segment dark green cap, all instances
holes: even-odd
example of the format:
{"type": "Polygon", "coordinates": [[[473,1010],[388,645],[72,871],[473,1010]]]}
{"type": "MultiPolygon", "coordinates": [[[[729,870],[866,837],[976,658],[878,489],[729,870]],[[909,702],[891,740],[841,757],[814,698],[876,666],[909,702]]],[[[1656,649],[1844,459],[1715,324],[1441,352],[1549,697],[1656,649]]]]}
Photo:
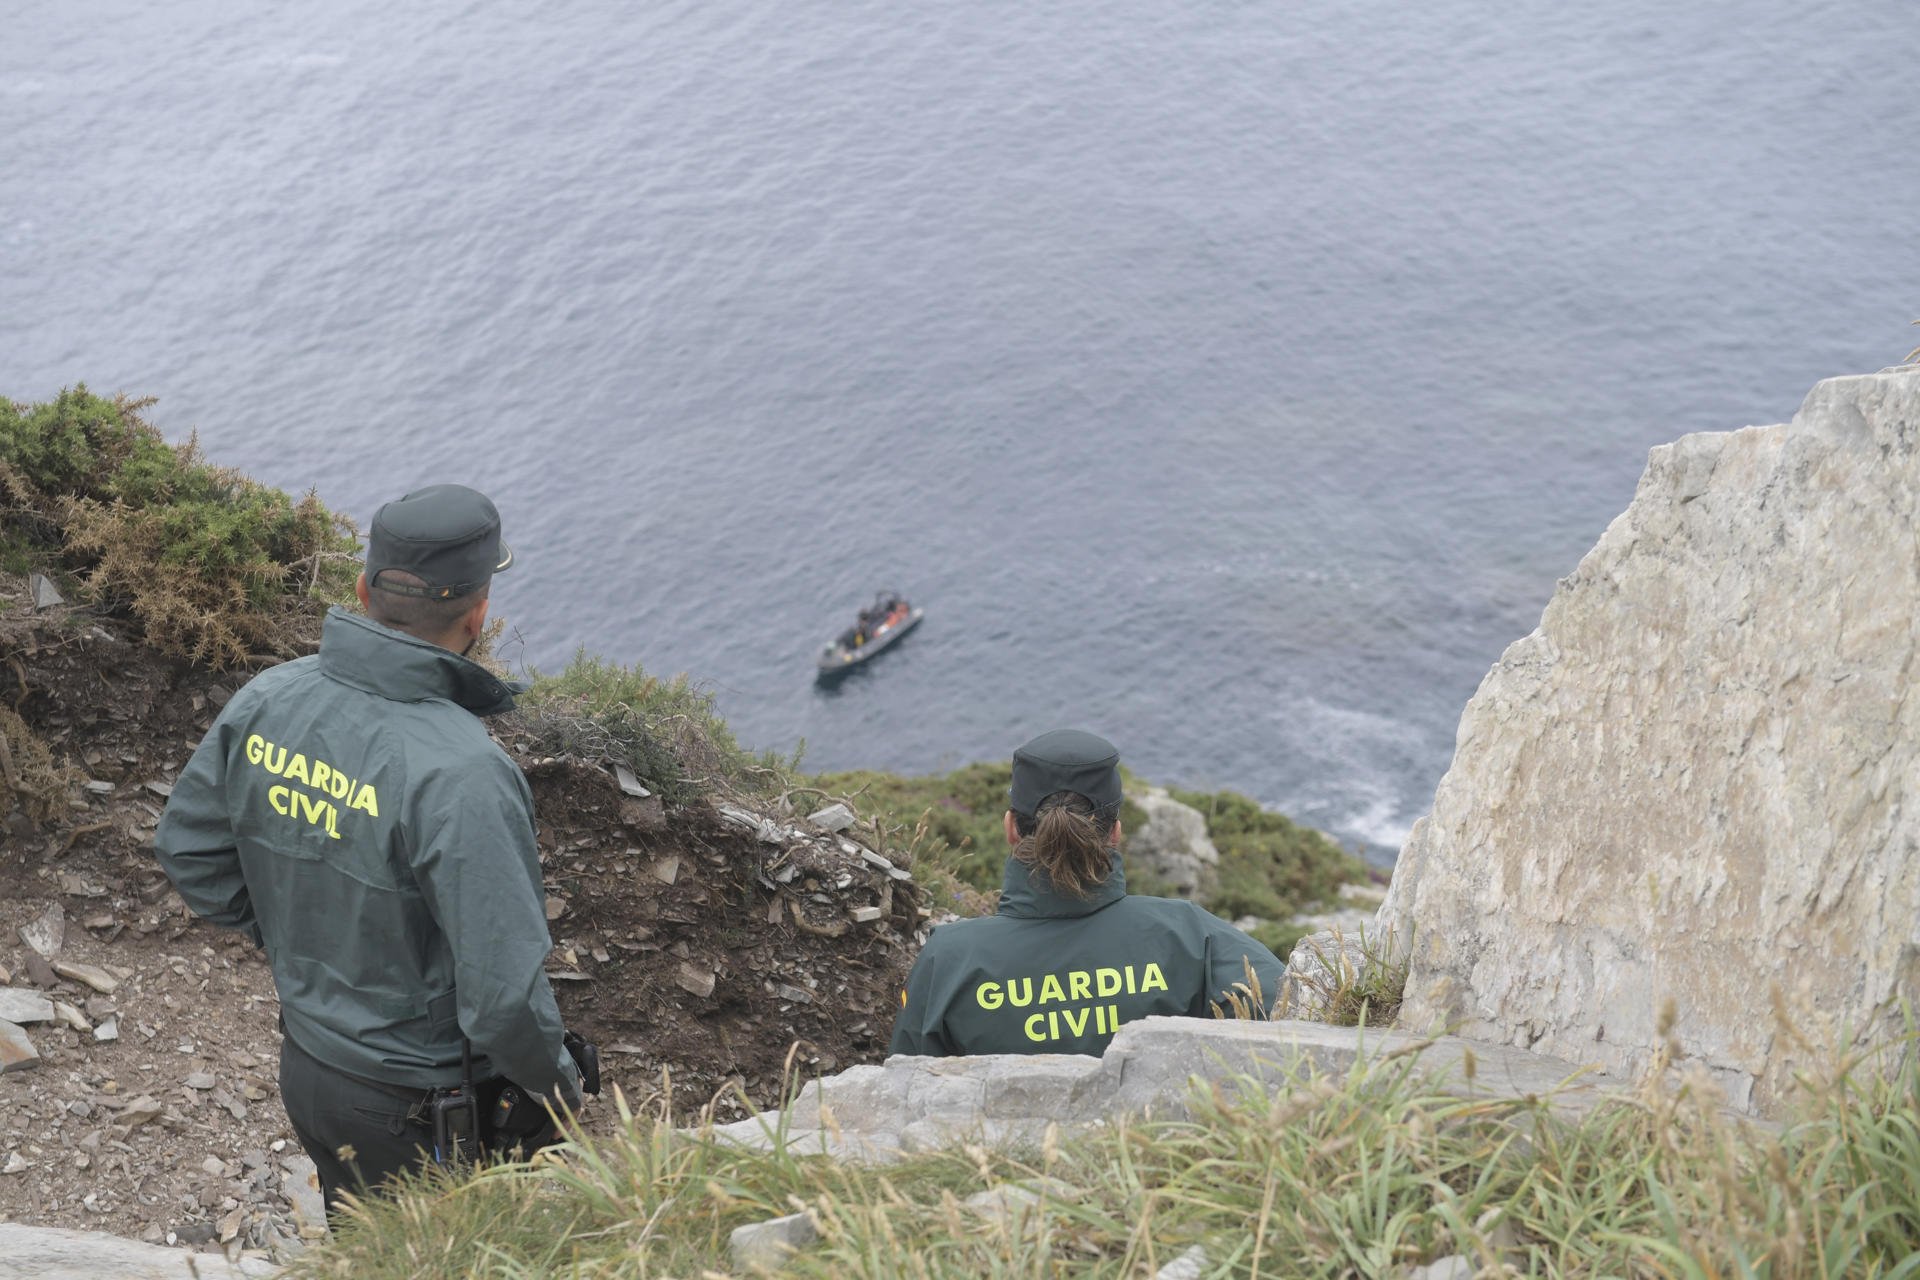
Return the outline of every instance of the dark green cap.
{"type": "Polygon", "coordinates": [[[1117,749],[1109,742],[1094,734],[1077,730],[1054,730],[1032,740],[1014,752],[1009,806],[1017,812],[1032,816],[1043,799],[1056,792],[1071,791],[1087,797],[1101,814],[1118,808],[1122,795],[1117,749]]]}
{"type": "Polygon", "coordinates": [[[496,507],[484,494],[454,483],[419,489],[383,506],[374,517],[369,535],[365,573],[369,585],[402,594],[444,599],[468,594],[486,585],[493,574],[509,568],[513,553],[501,539],[501,520],[496,507]],[[425,587],[380,581],[381,573],[397,569],[423,580],[425,587]]]}

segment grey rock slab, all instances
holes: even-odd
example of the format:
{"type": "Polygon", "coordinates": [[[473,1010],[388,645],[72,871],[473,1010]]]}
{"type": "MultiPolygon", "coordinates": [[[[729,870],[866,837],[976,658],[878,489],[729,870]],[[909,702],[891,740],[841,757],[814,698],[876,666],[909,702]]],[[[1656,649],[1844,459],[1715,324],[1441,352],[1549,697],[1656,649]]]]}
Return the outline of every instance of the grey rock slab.
{"type": "Polygon", "coordinates": [[[21,988],[0,988],[0,1020],[21,1025],[51,1021],[56,1017],[52,1001],[37,992],[21,988]]]}
{"type": "Polygon", "coordinates": [[[1455,1254],[1445,1256],[1423,1266],[1408,1268],[1404,1271],[1405,1280],[1472,1280],[1479,1270],[1475,1263],[1462,1255],[1455,1254]]]}
{"type": "Polygon", "coordinates": [[[729,1253],[735,1265],[743,1269],[758,1267],[777,1269],[786,1263],[791,1254],[816,1242],[820,1234],[810,1215],[803,1212],[773,1219],[744,1225],[733,1230],[729,1238],[729,1253]]]}
{"type": "Polygon", "coordinates": [[[823,808],[809,815],[807,821],[812,825],[827,832],[839,832],[851,827],[856,820],[853,812],[846,804],[837,803],[823,808]]]}
{"type": "Polygon", "coordinates": [[[259,1259],[244,1259],[234,1264],[218,1253],[201,1253],[125,1239],[102,1233],[0,1222],[0,1280],[222,1280],[274,1275],[277,1269],[259,1259]]]}
{"type": "Polygon", "coordinates": [[[46,575],[36,573],[30,576],[30,588],[33,608],[36,612],[65,605],[66,601],[46,575]]]}
{"type": "Polygon", "coordinates": [[[11,1021],[0,1020],[0,1074],[36,1068],[40,1065],[40,1056],[24,1029],[11,1021]]]}
{"type": "Polygon", "coordinates": [[[650,797],[653,793],[640,783],[635,774],[625,765],[616,764],[614,770],[617,785],[625,795],[642,799],[650,797]]]}
{"type": "Polygon", "coordinates": [[[19,926],[17,931],[21,941],[44,959],[51,961],[60,951],[64,944],[66,929],[65,911],[59,903],[53,903],[31,921],[19,926]]]}
{"type": "Polygon", "coordinates": [[[1205,1274],[1208,1260],[1204,1246],[1197,1245],[1190,1248],[1173,1260],[1160,1268],[1155,1275],[1155,1280],[1199,1280],[1205,1274]]]}

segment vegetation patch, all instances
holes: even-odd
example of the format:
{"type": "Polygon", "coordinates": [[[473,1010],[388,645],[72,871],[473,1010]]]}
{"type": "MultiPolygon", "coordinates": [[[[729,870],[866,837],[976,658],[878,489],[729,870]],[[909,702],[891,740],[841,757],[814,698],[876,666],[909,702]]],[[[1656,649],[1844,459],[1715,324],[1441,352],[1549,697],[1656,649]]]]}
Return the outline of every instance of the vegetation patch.
{"type": "Polygon", "coordinates": [[[638,668],[608,662],[582,651],[557,675],[536,675],[520,702],[520,721],[534,749],[596,763],[623,765],[667,804],[685,804],[704,794],[775,795],[795,783],[799,752],[790,757],[771,752],[755,753],[741,747],[714,707],[712,695],[682,676],[663,680],[638,668]]]}
{"type": "Polygon", "coordinates": [[[71,770],[58,765],[48,747],[13,710],[0,707],[0,817],[17,807],[35,822],[48,822],[66,808],[69,790],[76,780],[71,770]]]}
{"type": "MultiPolygon", "coordinates": [[[[922,832],[916,847],[916,871],[938,869],[973,891],[992,891],[1000,886],[1007,849],[1002,824],[1011,777],[1011,762],[975,763],[943,775],[907,776],[870,770],[818,775],[812,783],[824,792],[852,797],[864,811],[879,814],[886,823],[922,832]]],[[[1366,867],[1327,836],[1260,807],[1257,802],[1233,792],[1206,793],[1176,790],[1170,794],[1207,816],[1210,835],[1221,854],[1220,890],[1205,906],[1229,919],[1252,914],[1276,922],[1337,897],[1340,885],[1366,879],[1366,867]]],[[[1306,930],[1282,923],[1262,926],[1262,940],[1282,956],[1306,930]]],[[[1129,891],[1171,897],[1173,892],[1137,865],[1128,864],[1129,891]]],[[[1147,815],[1128,799],[1120,814],[1124,832],[1144,827],[1147,815]]]]}
{"type": "Polygon", "coordinates": [[[171,446],[140,414],[151,401],[99,397],[77,386],[42,404],[0,402],[0,558],[22,567],[39,557],[75,575],[95,602],[137,621],[151,646],[221,668],[241,665],[256,657],[288,657],[311,645],[325,604],[349,601],[358,568],[352,523],[326,509],[311,492],[301,500],[204,461],[195,441],[171,446]]]}
{"type": "Polygon", "coordinates": [[[800,1277],[1146,1277],[1195,1246],[1206,1253],[1205,1276],[1382,1277],[1452,1258],[1463,1275],[1897,1277],[1920,1271],[1920,1081],[1912,1066],[1885,1080],[1856,1060],[1805,1092],[1799,1112],[1778,1132],[1729,1121],[1712,1084],[1692,1079],[1650,1087],[1569,1120],[1543,1099],[1466,1098],[1417,1071],[1410,1054],[1376,1058],[1344,1075],[1319,1075],[1304,1065],[1287,1088],[1235,1081],[1196,1095],[1191,1121],[1111,1125],[1014,1156],[966,1146],[885,1167],[846,1164],[792,1150],[747,1151],[674,1126],[671,1115],[623,1116],[615,1134],[532,1165],[495,1167],[462,1184],[439,1176],[414,1181],[397,1199],[361,1205],[332,1239],[294,1262],[289,1278],[597,1276],[601,1278],[748,1274],[727,1249],[734,1227],[799,1212],[812,1218],[819,1240],[792,1256],[782,1273],[800,1277]]]}

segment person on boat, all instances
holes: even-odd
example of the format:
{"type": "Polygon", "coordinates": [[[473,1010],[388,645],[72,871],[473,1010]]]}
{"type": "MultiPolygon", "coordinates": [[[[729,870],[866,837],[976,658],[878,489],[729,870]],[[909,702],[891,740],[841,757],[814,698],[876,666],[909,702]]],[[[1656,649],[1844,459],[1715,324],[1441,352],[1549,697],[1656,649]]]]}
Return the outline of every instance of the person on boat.
{"type": "Polygon", "coordinates": [[[1035,738],[1016,751],[1004,830],[1010,849],[997,914],[936,927],[910,973],[891,1041],[892,1054],[935,1056],[1000,1053],[1102,1053],[1121,1025],[1154,1014],[1204,1016],[1234,993],[1253,1000],[1252,981],[1263,1013],[1277,997],[1285,966],[1267,947],[1188,900],[1128,895],[1119,851],[1121,787],[1117,749],[1101,737],[1077,730],[1057,730],[1035,738]]]}

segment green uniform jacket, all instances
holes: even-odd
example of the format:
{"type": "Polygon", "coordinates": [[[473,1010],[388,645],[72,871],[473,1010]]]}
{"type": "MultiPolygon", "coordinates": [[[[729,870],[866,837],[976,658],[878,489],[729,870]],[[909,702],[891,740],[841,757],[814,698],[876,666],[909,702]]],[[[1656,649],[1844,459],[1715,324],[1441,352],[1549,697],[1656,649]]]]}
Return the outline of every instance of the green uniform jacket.
{"type": "Polygon", "coordinates": [[[1259,981],[1263,1005],[1272,1006],[1286,965],[1259,943],[1190,901],[1127,895],[1121,860],[1116,852],[1112,874],[1084,900],[1056,894],[1020,860],[1008,858],[997,915],[944,924],[933,931],[911,972],[891,1042],[891,1053],[930,1056],[1002,1053],[1103,1053],[1120,1025],[1150,1015],[1208,1016],[1210,1004],[1247,982],[1247,965],[1259,981]]]}
{"type": "Polygon", "coordinates": [[[243,931],[264,947],[275,978],[286,1032],[306,1053],[353,1076],[423,1089],[460,1081],[463,1035],[472,1041],[477,1076],[501,1075],[538,1094],[577,1104],[578,1074],[562,1045],[562,1023],[542,965],[550,949],[529,785],[478,718],[511,709],[514,696],[504,683],[458,654],[335,608],[325,620],[320,654],[271,668],[234,695],[177,780],[154,840],[160,861],[189,907],[215,924],[243,931]]]}

